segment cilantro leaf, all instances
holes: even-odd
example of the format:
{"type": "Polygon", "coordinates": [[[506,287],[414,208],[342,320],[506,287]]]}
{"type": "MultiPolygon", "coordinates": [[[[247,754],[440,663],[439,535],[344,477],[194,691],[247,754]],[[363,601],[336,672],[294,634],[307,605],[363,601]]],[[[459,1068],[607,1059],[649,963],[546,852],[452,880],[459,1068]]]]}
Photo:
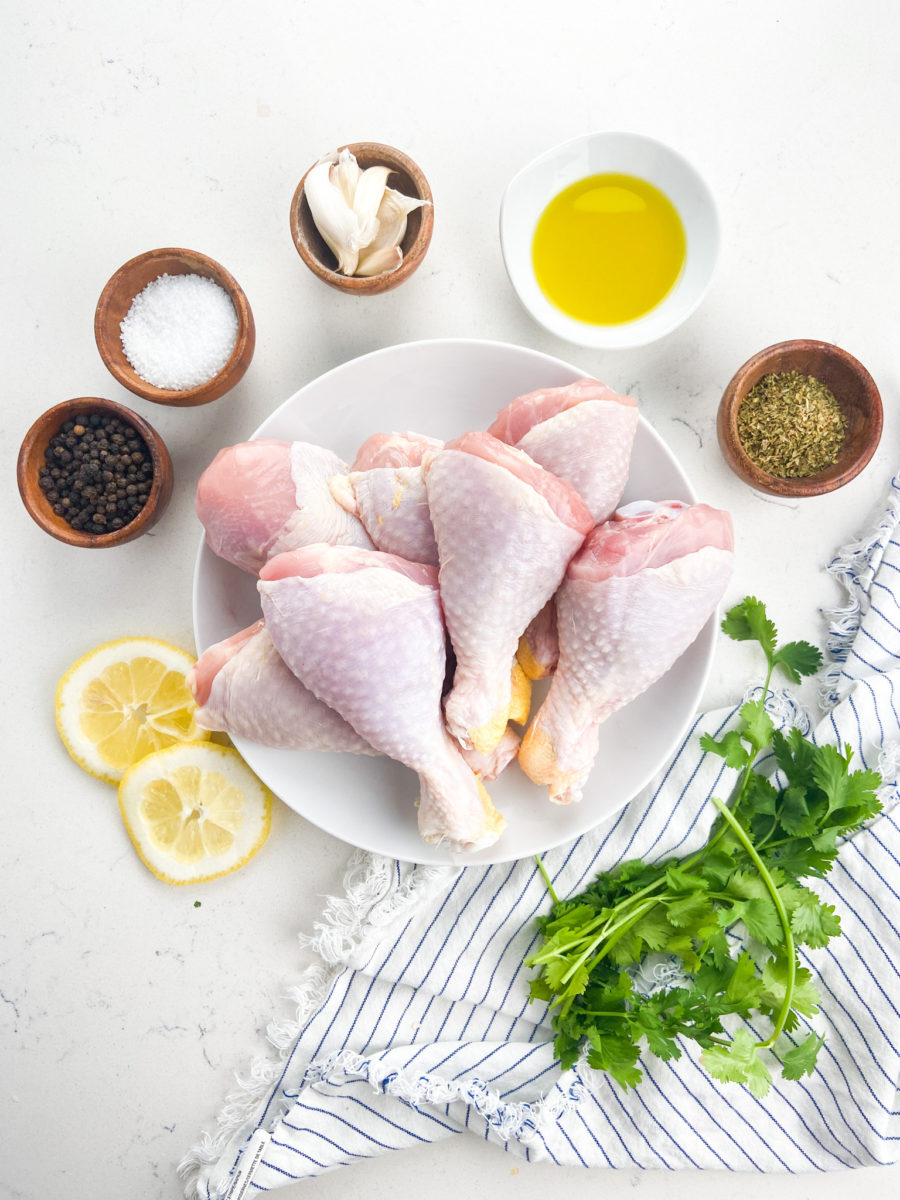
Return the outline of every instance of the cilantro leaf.
{"type": "Polygon", "coordinates": [[[765,709],[763,697],[762,699],[747,701],[741,706],[740,713],[744,726],[743,737],[748,741],[755,752],[762,750],[770,744],[774,729],[774,723],[765,709]]]}
{"type": "Polygon", "coordinates": [[[777,947],[784,942],[784,932],[776,909],[771,899],[758,897],[743,901],[736,902],[730,910],[732,922],[742,920],[750,936],[768,946],[777,947]]]}
{"type": "Polygon", "coordinates": [[[762,985],[756,969],[756,963],[749,953],[743,952],[737,960],[725,991],[725,998],[733,1004],[738,1003],[742,1006],[751,1006],[755,1005],[760,995],[762,985]]]}
{"type": "Polygon", "coordinates": [[[812,1033],[804,1040],[785,1053],[782,1057],[782,1077],[792,1081],[800,1078],[805,1074],[812,1075],[815,1069],[817,1056],[820,1049],[824,1042],[824,1037],[812,1033]]]}
{"type": "Polygon", "coordinates": [[[712,918],[712,906],[705,893],[697,892],[682,897],[674,901],[667,906],[667,917],[671,925],[681,929],[691,925],[695,926],[704,918],[708,919],[712,918]]]}
{"type": "Polygon", "coordinates": [[[639,1047],[624,1036],[602,1034],[593,1026],[589,1026],[586,1032],[589,1044],[588,1058],[589,1066],[606,1071],[626,1090],[637,1085],[642,1080],[642,1072],[636,1065],[640,1053],[639,1047]]]}
{"type": "Polygon", "coordinates": [[[703,1051],[701,1061],[706,1069],[714,1078],[724,1082],[736,1082],[746,1084],[754,1096],[761,1098],[767,1094],[772,1082],[770,1073],[761,1058],[755,1040],[748,1030],[740,1028],[735,1033],[729,1045],[723,1046],[717,1044],[703,1051]]]}
{"type": "Polygon", "coordinates": [[[777,649],[772,657],[773,664],[779,666],[792,682],[799,683],[802,676],[814,675],[822,666],[822,655],[818,649],[804,640],[785,643],[777,649]]]}
{"type": "Polygon", "coordinates": [[[815,819],[810,815],[806,788],[798,785],[794,785],[786,788],[782,795],[781,803],[778,814],[781,825],[785,831],[793,836],[798,835],[809,835],[815,832],[816,828],[815,819]]]}
{"type": "Polygon", "coordinates": [[[876,772],[869,770],[848,772],[852,754],[848,746],[844,755],[834,747],[827,744],[817,748],[817,753],[813,766],[813,777],[816,784],[826,796],[828,814],[848,812],[849,824],[858,825],[879,811],[880,807],[875,792],[882,780],[876,772]]]}
{"type": "Polygon", "coordinates": [[[531,980],[529,990],[529,998],[550,1002],[554,997],[554,991],[544,977],[539,976],[531,980]]]}
{"type": "Polygon", "coordinates": [[[724,758],[727,766],[738,769],[747,765],[751,756],[743,742],[742,734],[737,730],[731,730],[724,735],[722,739],[717,740],[708,734],[703,734],[700,739],[700,745],[705,751],[716,754],[724,758]]]}
{"type": "Polygon", "coordinates": [[[797,941],[812,948],[820,948],[826,945],[829,940],[840,933],[840,919],[833,906],[824,904],[813,891],[805,889],[798,889],[801,893],[800,897],[789,909],[791,928],[797,941]]]}
{"type": "MultiPolygon", "coordinates": [[[[762,992],[760,998],[763,1005],[770,1010],[777,1010],[785,999],[788,979],[788,964],[782,957],[768,960],[762,971],[762,992]]],[[[811,1016],[818,1012],[819,994],[808,968],[796,967],[791,999],[792,1009],[806,1016],[811,1016]]]]}
{"type": "Polygon", "coordinates": [[[730,609],[721,623],[722,631],[733,640],[741,641],[754,640],[760,644],[766,656],[767,662],[771,662],[775,649],[777,634],[775,626],[768,618],[764,604],[755,598],[748,596],[739,604],[730,609]]]}

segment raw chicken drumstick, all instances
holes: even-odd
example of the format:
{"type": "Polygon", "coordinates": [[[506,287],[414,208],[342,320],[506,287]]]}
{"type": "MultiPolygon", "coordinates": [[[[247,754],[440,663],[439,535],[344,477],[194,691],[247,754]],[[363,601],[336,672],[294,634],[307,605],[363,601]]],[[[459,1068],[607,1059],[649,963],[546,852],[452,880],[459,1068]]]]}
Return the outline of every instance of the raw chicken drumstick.
{"type": "Polygon", "coordinates": [[[375,551],[317,545],[274,557],[263,568],[258,586],[267,627],[283,660],[307,687],[348,721],[372,746],[420,774],[419,831],[426,842],[447,842],[460,849],[484,848],[496,841],[506,824],[442,724],[441,697],[446,664],[445,635],[435,569],[375,551]]]}
{"type": "Polygon", "coordinates": [[[224,448],[201,475],[196,492],[196,513],[206,531],[206,541],[216,555],[255,575],[268,557],[283,551],[318,542],[371,547],[371,542],[357,517],[347,513],[333,498],[328,483],[333,476],[347,473],[347,465],[329,450],[310,443],[263,439],[224,448]]]}
{"type": "MultiPolygon", "coordinates": [[[[202,728],[244,738],[266,747],[291,750],[345,752],[368,755],[379,753],[337,713],[317,699],[285,665],[274,645],[262,619],[206,650],[186,677],[196,704],[195,720],[202,728]]],[[[490,755],[480,756],[474,751],[461,751],[469,767],[486,783],[496,778],[517,755],[520,738],[510,729],[490,755]]]]}
{"type": "Polygon", "coordinates": [[[187,681],[196,702],[195,721],[203,728],[245,738],[264,746],[279,748],[341,752],[373,755],[377,753],[344,719],[314,696],[287,667],[276,650],[262,619],[254,624],[207,649],[188,674],[187,681]]]}
{"type": "MultiPolygon", "coordinates": [[[[593,379],[583,379],[566,386],[542,389],[519,397],[500,412],[488,431],[494,436],[522,450],[547,469],[571,483],[589,509],[596,524],[606,520],[617,507],[627,481],[633,443],[639,419],[635,399],[617,393],[593,379]]],[[[540,679],[554,672],[558,656],[554,605],[552,599],[524,632],[519,645],[518,660],[529,679],[540,679]]]]}
{"type": "Polygon", "coordinates": [[[560,804],[578,800],[599,748],[599,724],[658,680],[695,639],[720,600],[732,572],[733,535],[729,514],[703,504],[666,503],[629,505],[594,530],[570,564],[556,598],[559,635],[559,663],[547,697],[528,728],[519,753],[518,763],[534,782],[548,786],[550,799],[560,804]]]}
{"type": "Polygon", "coordinates": [[[513,702],[512,667],[520,635],[558,587],[568,563],[594,522],[571,486],[537,465],[527,455],[484,433],[468,433],[445,446],[426,466],[426,491],[440,557],[440,591],[447,627],[457,660],[453,686],[444,703],[447,726],[462,745],[488,752],[505,733],[513,702]]]}

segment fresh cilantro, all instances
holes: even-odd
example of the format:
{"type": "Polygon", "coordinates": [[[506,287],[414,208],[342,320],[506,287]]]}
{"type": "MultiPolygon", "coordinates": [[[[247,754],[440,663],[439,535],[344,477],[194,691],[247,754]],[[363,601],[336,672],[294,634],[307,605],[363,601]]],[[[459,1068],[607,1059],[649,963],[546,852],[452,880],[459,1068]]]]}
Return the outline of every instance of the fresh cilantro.
{"type": "Polygon", "coordinates": [[[766,658],[767,673],[758,697],[741,705],[739,726],[719,739],[703,734],[701,748],[722,758],[738,775],[728,803],[713,799],[718,815],[706,845],[694,854],[657,863],[632,860],[594,880],[579,896],[557,901],[548,915],[538,920],[543,941],[526,963],[539,969],[531,985],[531,997],[550,1003],[557,1055],[563,1068],[573,1067],[582,1055],[626,1089],[643,1077],[638,1061],[642,1047],[663,1060],[680,1057],[679,1038],[693,1039],[702,1049],[701,1062],[716,1080],[745,1084],[756,1096],[766,1095],[772,1080],[764,1053],[776,1048],[783,1078],[791,1080],[813,1072],[822,1039],[814,1032],[795,1045],[786,1038],[818,1010],[818,994],[809,971],[799,965],[797,946],[822,947],[841,932],[838,915],[803,880],[825,876],[836,858],[838,842],[881,810],[876,794],[881,779],[873,770],[850,771],[850,749],[816,745],[796,730],[776,731],[764,704],[773,674],[779,670],[793,682],[820,669],[822,655],[807,642],[778,643],[778,632],[760,601],[750,596],[726,614],[721,627],[734,640],[757,642],[766,658]],[[661,986],[649,996],[636,991],[631,980],[635,966],[657,951],[680,958],[685,977],[678,986],[661,986]],[[735,1019],[769,1021],[770,1034],[761,1042],[735,1019]],[[773,777],[756,769],[758,762],[773,760],[779,772],[773,777]]]}

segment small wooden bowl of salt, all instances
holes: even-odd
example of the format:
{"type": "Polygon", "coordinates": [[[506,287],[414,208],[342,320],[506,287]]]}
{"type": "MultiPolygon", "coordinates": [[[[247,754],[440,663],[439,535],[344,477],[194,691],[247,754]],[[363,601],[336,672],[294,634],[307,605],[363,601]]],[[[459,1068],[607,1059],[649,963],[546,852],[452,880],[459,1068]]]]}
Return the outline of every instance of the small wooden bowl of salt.
{"type": "Polygon", "coordinates": [[[155,403],[178,407],[200,406],[221,397],[238,383],[248,368],[255,348],[255,325],[247,297],[233,276],[214,260],[196,251],[178,248],[161,248],[140,254],[120,267],[107,283],[98,300],[94,321],[95,340],[102,359],[115,379],[134,394],[155,403]]]}

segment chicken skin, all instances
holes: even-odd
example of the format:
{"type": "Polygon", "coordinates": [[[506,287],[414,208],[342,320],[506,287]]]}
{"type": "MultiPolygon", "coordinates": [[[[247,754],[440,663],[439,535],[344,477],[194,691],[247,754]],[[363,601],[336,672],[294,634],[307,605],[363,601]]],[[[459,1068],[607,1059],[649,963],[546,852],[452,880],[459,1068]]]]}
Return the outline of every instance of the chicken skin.
{"type": "Polygon", "coordinates": [[[456,658],[453,686],[444,703],[447,726],[462,745],[488,753],[503,735],[517,699],[514,684],[529,688],[522,669],[513,666],[520,635],[557,589],[567,565],[593,524],[590,514],[571,486],[537,465],[529,457],[485,433],[469,433],[447,444],[426,466],[426,491],[440,559],[440,589],[446,624],[456,658]]]}
{"type": "Polygon", "coordinates": [[[604,521],[612,514],[620,500],[627,481],[633,443],[638,423],[638,410],[633,397],[619,394],[593,379],[583,379],[563,387],[543,389],[519,397],[503,409],[489,428],[491,435],[522,450],[548,470],[571,483],[589,509],[596,524],[604,521]]]}
{"type": "Polygon", "coordinates": [[[733,570],[733,535],[729,514],[702,504],[666,503],[629,505],[594,530],[570,564],[556,598],[559,639],[559,663],[546,698],[526,731],[517,761],[533,782],[548,786],[550,799],[560,804],[578,800],[598,752],[600,723],[655,683],[695,639],[719,602],[733,570]]]}
{"type": "Polygon", "coordinates": [[[342,752],[372,755],[376,752],[344,719],[314,696],[287,667],[276,650],[262,619],[255,624],[208,648],[188,673],[187,680],[197,706],[194,720],[203,728],[247,739],[264,746],[285,749],[342,752]]]}

